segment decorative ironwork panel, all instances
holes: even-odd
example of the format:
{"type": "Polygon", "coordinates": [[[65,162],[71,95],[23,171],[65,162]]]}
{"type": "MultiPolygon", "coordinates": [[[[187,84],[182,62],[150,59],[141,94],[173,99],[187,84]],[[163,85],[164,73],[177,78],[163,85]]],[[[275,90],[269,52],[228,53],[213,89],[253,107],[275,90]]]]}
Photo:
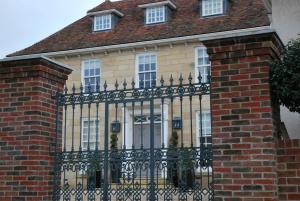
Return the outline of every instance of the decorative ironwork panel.
{"type": "Polygon", "coordinates": [[[211,136],[207,127],[208,117],[203,118],[203,101],[209,101],[210,89],[210,83],[202,83],[199,75],[197,83],[193,83],[191,74],[185,83],[181,75],[177,84],[175,84],[172,75],[167,85],[162,77],[159,85],[151,88],[136,88],[133,81],[129,89],[125,80],[121,86],[116,82],[113,90],[109,90],[106,81],[101,91],[98,83],[93,91],[91,86],[85,87],[81,85],[78,93],[74,85],[70,93],[66,87],[65,92],[56,94],[57,106],[57,136],[61,133],[63,139],[57,139],[55,153],[56,161],[54,173],[55,178],[53,200],[58,201],[82,201],[86,200],[121,201],[131,201],[146,200],[155,201],[194,200],[198,201],[213,200],[214,196],[212,167],[213,163],[211,136]],[[58,124],[62,118],[63,124],[58,124]]]}

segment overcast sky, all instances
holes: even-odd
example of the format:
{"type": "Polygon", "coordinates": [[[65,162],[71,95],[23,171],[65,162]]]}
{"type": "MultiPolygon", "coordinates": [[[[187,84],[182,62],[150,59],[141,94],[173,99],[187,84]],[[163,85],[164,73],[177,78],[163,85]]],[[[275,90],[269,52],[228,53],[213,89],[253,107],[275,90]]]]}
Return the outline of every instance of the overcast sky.
{"type": "Polygon", "coordinates": [[[54,33],[64,27],[86,15],[87,10],[92,8],[103,2],[103,0],[0,0],[0,59],[11,53],[29,46],[54,33]]]}

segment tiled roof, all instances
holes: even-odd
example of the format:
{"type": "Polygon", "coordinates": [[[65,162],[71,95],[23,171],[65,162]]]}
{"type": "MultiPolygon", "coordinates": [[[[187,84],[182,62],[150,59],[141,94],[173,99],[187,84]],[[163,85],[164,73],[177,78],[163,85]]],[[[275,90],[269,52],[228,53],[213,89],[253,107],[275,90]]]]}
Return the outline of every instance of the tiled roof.
{"type": "Polygon", "coordinates": [[[93,32],[92,29],[93,20],[90,16],[86,16],[72,24],[43,40],[25,49],[8,56],[14,56],[52,52],[104,46],[154,40],[187,36],[210,33],[257,27],[269,25],[270,24],[266,10],[261,0],[229,0],[226,15],[206,18],[200,17],[200,0],[171,0],[177,7],[176,11],[172,12],[171,18],[165,23],[153,25],[144,25],[144,14],[143,9],[138,7],[138,5],[150,3],[159,2],[159,0],[124,0],[113,2],[106,1],[88,12],[104,11],[102,10],[116,9],[125,14],[112,30],[103,32],[93,32]]]}

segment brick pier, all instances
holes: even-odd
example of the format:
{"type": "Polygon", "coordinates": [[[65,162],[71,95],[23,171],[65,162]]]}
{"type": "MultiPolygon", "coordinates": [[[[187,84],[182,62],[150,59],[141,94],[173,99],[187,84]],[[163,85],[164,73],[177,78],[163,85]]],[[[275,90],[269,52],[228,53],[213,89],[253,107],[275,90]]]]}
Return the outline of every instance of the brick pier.
{"type": "Polygon", "coordinates": [[[55,101],[52,97],[53,92],[62,91],[68,74],[72,71],[50,60],[40,58],[15,61],[0,62],[0,199],[4,201],[47,201],[51,200],[53,185],[53,157],[50,151],[55,139],[56,106],[55,101]]]}
{"type": "Polygon", "coordinates": [[[262,35],[238,37],[227,39],[208,41],[204,43],[207,47],[212,60],[212,94],[211,98],[212,106],[212,112],[214,159],[215,188],[217,201],[274,201],[278,200],[276,153],[277,130],[278,110],[271,101],[271,96],[269,80],[269,63],[271,59],[278,58],[278,49],[281,45],[275,34],[262,34],[262,35]]]}

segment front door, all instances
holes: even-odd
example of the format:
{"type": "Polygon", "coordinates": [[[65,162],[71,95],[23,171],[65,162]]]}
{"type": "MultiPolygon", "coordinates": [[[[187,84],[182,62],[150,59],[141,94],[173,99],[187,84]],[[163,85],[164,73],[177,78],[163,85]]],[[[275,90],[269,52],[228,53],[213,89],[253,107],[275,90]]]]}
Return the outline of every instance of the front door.
{"type": "MultiPolygon", "coordinates": [[[[135,124],[134,130],[135,134],[135,138],[133,139],[135,147],[138,148],[150,149],[150,124],[142,124],[144,125],[139,124],[135,124]]],[[[155,123],[154,128],[154,139],[155,145],[154,143],[154,148],[161,148],[161,127],[161,123],[155,123]]]]}
{"type": "MultiPolygon", "coordinates": [[[[148,123],[142,124],[135,124],[134,128],[135,136],[133,140],[134,144],[137,149],[141,149],[149,150],[150,148],[150,141],[151,137],[150,128],[150,124],[148,123]]],[[[161,136],[161,123],[155,123],[154,126],[154,143],[155,141],[154,148],[156,149],[161,148],[162,141],[161,136]]],[[[138,176],[139,174],[141,178],[147,178],[150,174],[150,166],[142,166],[144,167],[138,170],[138,176]]],[[[158,175],[162,175],[161,174],[158,168],[156,166],[155,168],[155,177],[158,177],[158,175]]]]}

